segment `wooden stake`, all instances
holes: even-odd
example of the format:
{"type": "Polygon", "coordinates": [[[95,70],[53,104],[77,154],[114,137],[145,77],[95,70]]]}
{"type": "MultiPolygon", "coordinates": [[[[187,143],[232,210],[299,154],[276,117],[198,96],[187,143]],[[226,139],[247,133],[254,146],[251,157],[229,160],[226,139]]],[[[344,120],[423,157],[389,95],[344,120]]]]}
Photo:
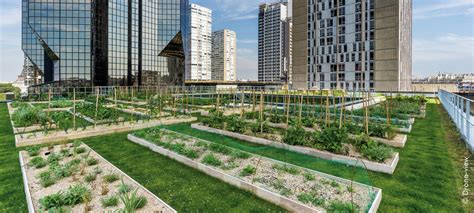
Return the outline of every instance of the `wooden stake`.
{"type": "Polygon", "coordinates": [[[73,88],[73,129],[76,129],[76,88],[73,88]]]}
{"type": "Polygon", "coordinates": [[[100,88],[96,87],[96,106],[95,110],[94,123],[94,127],[96,127],[97,120],[98,108],[99,93],[99,89],[100,88]]]}

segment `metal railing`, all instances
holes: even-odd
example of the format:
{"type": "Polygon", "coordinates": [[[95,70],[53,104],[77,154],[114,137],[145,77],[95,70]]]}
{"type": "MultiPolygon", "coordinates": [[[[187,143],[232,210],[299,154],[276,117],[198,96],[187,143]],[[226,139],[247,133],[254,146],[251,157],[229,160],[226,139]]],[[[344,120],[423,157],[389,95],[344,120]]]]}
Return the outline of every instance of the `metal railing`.
{"type": "Polygon", "coordinates": [[[440,101],[448,113],[452,120],[455,124],[458,130],[461,134],[463,139],[468,147],[473,154],[474,152],[474,101],[466,98],[459,95],[448,92],[444,90],[439,90],[438,95],[440,101]]]}

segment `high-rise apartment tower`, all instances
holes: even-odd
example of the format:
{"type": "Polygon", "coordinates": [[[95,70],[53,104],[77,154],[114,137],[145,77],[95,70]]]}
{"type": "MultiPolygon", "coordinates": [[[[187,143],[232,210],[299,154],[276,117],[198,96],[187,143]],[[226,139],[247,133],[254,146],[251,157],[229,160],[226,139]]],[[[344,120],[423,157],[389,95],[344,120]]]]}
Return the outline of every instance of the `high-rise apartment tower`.
{"type": "Polygon", "coordinates": [[[227,81],[237,81],[236,70],[236,33],[233,31],[227,29],[223,29],[212,33],[212,80],[227,81]]]}
{"type": "Polygon", "coordinates": [[[406,91],[411,89],[412,44],[411,40],[412,32],[412,0],[306,0],[293,2],[293,88],[298,89],[316,88],[327,89],[368,90],[387,91],[406,91]]]}

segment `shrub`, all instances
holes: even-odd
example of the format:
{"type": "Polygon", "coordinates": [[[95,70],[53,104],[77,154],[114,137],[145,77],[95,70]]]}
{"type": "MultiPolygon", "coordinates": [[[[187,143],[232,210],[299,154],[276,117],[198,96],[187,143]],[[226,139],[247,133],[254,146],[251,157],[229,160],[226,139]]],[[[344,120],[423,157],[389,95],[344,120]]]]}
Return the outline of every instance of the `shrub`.
{"type": "Polygon", "coordinates": [[[207,155],[203,158],[202,163],[213,166],[220,166],[222,163],[216,156],[212,154],[209,154],[207,155]]]}
{"type": "Polygon", "coordinates": [[[39,168],[43,168],[47,164],[46,160],[45,160],[41,157],[37,156],[30,160],[29,164],[34,167],[38,169],[39,168]]]}
{"type": "Polygon", "coordinates": [[[335,127],[324,128],[321,132],[317,132],[315,136],[315,144],[318,144],[318,147],[322,147],[323,149],[328,151],[331,152],[340,154],[346,152],[343,148],[343,143],[346,143],[348,140],[348,135],[345,129],[343,128],[340,129],[335,127]]]}
{"type": "Polygon", "coordinates": [[[375,141],[368,136],[368,135],[363,134],[358,136],[357,136],[355,140],[354,141],[354,146],[360,151],[363,156],[370,160],[376,161],[379,162],[384,162],[386,159],[391,157],[393,153],[392,149],[382,144],[380,144],[375,141]]]}
{"type": "Polygon", "coordinates": [[[254,123],[250,125],[251,129],[252,132],[257,133],[271,133],[272,131],[272,130],[266,121],[257,120],[256,123],[254,123]]]}
{"type": "Polygon", "coordinates": [[[118,196],[114,195],[110,196],[102,198],[101,199],[101,203],[104,208],[109,207],[114,207],[118,205],[118,200],[119,202],[118,196]]]}
{"type": "Polygon", "coordinates": [[[34,147],[30,147],[26,148],[26,150],[31,157],[36,156],[39,154],[40,148],[39,146],[32,146],[34,147]]]}
{"type": "Polygon", "coordinates": [[[103,178],[107,183],[111,183],[116,181],[119,180],[119,176],[117,174],[111,173],[112,174],[108,174],[103,177],[103,178]]]}
{"type": "Polygon", "coordinates": [[[288,144],[291,145],[303,145],[307,144],[307,139],[305,130],[300,126],[290,126],[286,132],[283,136],[283,142],[288,144]]]}
{"type": "Polygon", "coordinates": [[[390,125],[387,124],[371,123],[369,125],[369,132],[370,136],[373,136],[383,138],[392,139],[396,136],[396,132],[394,128],[390,125]]]}
{"type": "Polygon", "coordinates": [[[226,130],[233,132],[241,133],[245,132],[246,122],[243,120],[238,116],[228,116],[226,120],[226,130]]]}
{"type": "Polygon", "coordinates": [[[254,174],[256,172],[256,168],[250,165],[248,165],[243,169],[241,170],[240,175],[241,176],[248,176],[254,174]]]}

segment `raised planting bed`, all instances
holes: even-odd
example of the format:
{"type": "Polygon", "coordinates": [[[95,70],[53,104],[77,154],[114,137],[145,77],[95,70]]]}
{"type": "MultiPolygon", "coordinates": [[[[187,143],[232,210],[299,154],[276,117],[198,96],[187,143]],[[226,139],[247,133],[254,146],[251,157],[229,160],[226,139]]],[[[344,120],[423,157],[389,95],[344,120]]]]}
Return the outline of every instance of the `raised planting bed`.
{"type": "Polygon", "coordinates": [[[356,166],[368,169],[368,170],[380,172],[389,174],[393,174],[399,160],[399,154],[395,152],[388,158],[382,162],[378,162],[372,161],[365,159],[358,153],[351,151],[348,155],[344,155],[336,154],[326,151],[322,151],[314,148],[308,147],[303,146],[291,145],[275,140],[271,140],[259,137],[242,134],[214,128],[206,126],[199,124],[192,124],[191,127],[199,130],[219,134],[254,143],[288,150],[324,159],[338,162],[352,166],[356,166]]]}
{"type": "Polygon", "coordinates": [[[64,141],[97,136],[116,133],[120,132],[124,132],[148,128],[160,125],[167,125],[181,123],[193,122],[197,120],[195,117],[183,116],[177,117],[170,117],[164,118],[160,120],[155,120],[132,122],[120,122],[116,124],[100,125],[95,126],[97,127],[90,126],[83,129],[71,130],[67,133],[63,131],[51,131],[46,134],[43,132],[20,134],[15,135],[15,142],[17,147],[28,146],[40,144],[64,141]]]}
{"type": "Polygon", "coordinates": [[[245,152],[225,146],[168,130],[158,129],[143,130],[127,136],[129,140],[146,147],[157,153],[161,154],[218,179],[242,189],[250,191],[259,197],[294,212],[324,212],[328,211],[341,212],[376,212],[382,197],[382,190],[377,188],[293,165],[257,155],[245,152]]]}
{"type": "MultiPolygon", "coordinates": [[[[391,146],[396,147],[404,147],[407,140],[407,135],[403,134],[397,134],[391,139],[384,138],[378,137],[369,137],[380,143],[391,146]]],[[[286,123],[274,123],[268,122],[268,126],[275,128],[288,129],[290,125],[286,125],[286,123]]],[[[315,132],[320,130],[320,128],[316,127],[312,128],[306,127],[301,127],[306,131],[311,132],[315,132]]],[[[257,123],[257,120],[245,120],[246,122],[254,124],[257,123]]]]}
{"type": "Polygon", "coordinates": [[[32,147],[28,151],[21,151],[19,155],[29,212],[86,212],[90,211],[97,212],[112,212],[121,211],[130,212],[135,210],[139,212],[177,212],[156,196],[84,144],[76,142],[72,144],[67,144],[41,148],[32,147]]]}

